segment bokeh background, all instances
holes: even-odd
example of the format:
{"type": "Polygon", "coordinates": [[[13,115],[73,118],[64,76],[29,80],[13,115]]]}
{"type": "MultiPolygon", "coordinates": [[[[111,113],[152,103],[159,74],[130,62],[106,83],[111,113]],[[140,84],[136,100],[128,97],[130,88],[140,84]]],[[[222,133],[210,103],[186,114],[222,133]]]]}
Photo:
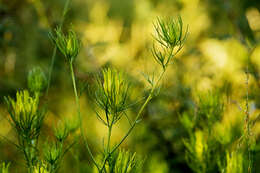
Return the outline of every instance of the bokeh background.
{"type": "MultiPolygon", "coordinates": [[[[84,121],[85,133],[95,154],[102,150],[103,140],[106,136],[106,127],[96,119],[93,109],[93,104],[89,96],[88,89],[93,82],[94,75],[104,66],[112,66],[125,72],[130,76],[133,90],[132,97],[140,101],[145,95],[148,86],[142,73],[152,74],[159,69],[152,57],[150,50],[153,43],[153,24],[158,17],[175,17],[181,14],[185,26],[189,28],[188,38],[183,49],[178,55],[169,69],[162,83],[159,95],[155,97],[145,110],[142,120],[121,147],[136,153],[145,159],[144,172],[152,173],[183,172],[194,172],[185,158],[185,150],[184,139],[189,138],[189,134],[182,123],[184,115],[188,114],[192,116],[198,101],[198,96],[208,91],[218,91],[225,105],[223,119],[214,125],[216,140],[232,140],[226,136],[238,135],[243,129],[244,113],[238,107],[245,108],[246,94],[246,77],[245,72],[248,64],[250,73],[249,84],[249,95],[250,117],[254,119],[260,112],[260,46],[259,42],[260,34],[260,2],[256,0],[133,0],[73,0],[70,4],[64,23],[64,29],[74,27],[83,44],[80,54],[75,64],[77,81],[81,92],[80,102],[84,121]],[[255,47],[253,52],[249,51],[250,46],[255,47]]],[[[54,46],[47,35],[60,21],[65,0],[0,0],[0,134],[12,141],[16,142],[15,133],[9,124],[7,111],[3,101],[3,96],[9,95],[14,96],[17,90],[26,89],[27,85],[26,77],[30,69],[35,66],[40,66],[47,74],[50,66],[52,53],[54,46]]],[[[40,139],[44,141],[53,135],[52,128],[62,119],[76,117],[76,107],[68,68],[61,54],[57,52],[48,98],[44,98],[48,104],[48,112],[40,139]]],[[[93,166],[84,145],[80,141],[67,153],[60,172],[89,172],[93,166]]],[[[19,172],[24,169],[23,157],[12,144],[0,137],[0,161],[11,162],[11,172],[19,172]]],[[[256,140],[255,165],[256,172],[260,172],[260,142],[260,122],[256,122],[253,130],[256,140]]],[[[113,143],[119,140],[129,127],[126,120],[122,120],[113,131],[113,143]]],[[[130,116],[134,117],[138,109],[138,105],[134,105],[129,112],[130,116]]],[[[202,131],[199,127],[193,129],[195,135],[202,131]]],[[[212,172],[220,172],[216,167],[212,172]]]]}

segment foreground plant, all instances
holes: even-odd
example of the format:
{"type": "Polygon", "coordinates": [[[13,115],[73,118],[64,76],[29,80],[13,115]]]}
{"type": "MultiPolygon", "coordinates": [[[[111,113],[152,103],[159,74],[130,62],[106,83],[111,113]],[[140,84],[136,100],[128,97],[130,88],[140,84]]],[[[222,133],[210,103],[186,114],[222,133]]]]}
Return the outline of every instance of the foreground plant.
{"type": "MultiPolygon", "coordinates": [[[[75,79],[75,75],[73,67],[77,56],[80,50],[81,44],[74,31],[70,30],[66,35],[62,32],[61,28],[57,28],[54,32],[50,34],[53,42],[66,59],[70,69],[71,76],[77,108],[78,117],[80,124],[81,137],[83,137],[85,145],[99,173],[107,172],[107,169],[111,164],[113,154],[117,151],[119,147],[126,139],[132,131],[138,122],[145,108],[154,95],[155,91],[162,79],[169,64],[180,50],[183,46],[187,35],[187,30],[183,32],[183,25],[181,17],[176,20],[172,19],[166,20],[158,19],[154,26],[155,28],[156,34],[154,35],[156,43],[153,47],[152,52],[153,56],[157,63],[161,66],[162,70],[157,79],[153,80],[147,79],[151,85],[151,89],[143,104],[141,106],[133,122],[131,121],[125,111],[130,106],[127,102],[128,96],[131,91],[129,88],[129,84],[122,73],[112,68],[107,68],[102,71],[102,76],[97,79],[97,89],[95,93],[95,101],[103,113],[96,112],[98,119],[102,121],[103,124],[107,126],[108,130],[108,134],[106,146],[104,149],[104,156],[100,164],[95,159],[90,149],[84,134],[83,132],[82,119],[80,110],[79,99],[75,79]],[[129,120],[130,126],[127,132],[115,146],[111,147],[110,142],[112,134],[113,125],[118,122],[123,115],[129,120]]],[[[134,164],[131,160],[128,164],[134,164]]],[[[116,172],[120,172],[119,169],[113,171],[116,172]]],[[[128,172],[127,169],[122,172],[128,172]]],[[[127,157],[126,155],[121,157],[127,157]]]]}
{"type": "Polygon", "coordinates": [[[18,139],[18,143],[19,149],[21,149],[24,155],[27,165],[30,169],[37,163],[38,157],[38,151],[37,149],[38,139],[42,126],[45,115],[45,109],[39,109],[39,96],[31,96],[27,90],[23,91],[17,92],[16,96],[16,100],[9,97],[4,97],[8,107],[8,111],[11,118],[11,124],[16,131],[18,139]]]}
{"type": "Polygon", "coordinates": [[[38,147],[39,139],[40,132],[41,132],[46,112],[46,108],[43,106],[41,109],[40,104],[40,99],[46,87],[47,81],[43,71],[38,66],[29,72],[28,77],[28,83],[29,91],[27,90],[18,91],[16,94],[16,98],[14,99],[10,97],[4,97],[8,110],[10,117],[10,122],[17,135],[18,144],[15,144],[18,149],[23,153],[27,166],[29,173],[53,173],[58,171],[61,161],[66,152],[70,149],[73,143],[65,147],[65,141],[69,134],[73,131],[68,124],[60,125],[54,129],[54,133],[56,140],[54,144],[50,143],[46,143],[44,150],[44,156],[45,164],[42,163],[40,156],[40,151],[38,147]]]}
{"type": "Polygon", "coordinates": [[[50,36],[52,40],[59,50],[64,56],[70,68],[71,78],[73,86],[75,98],[75,100],[77,108],[77,112],[79,124],[81,135],[83,138],[86,147],[95,165],[98,167],[98,165],[94,158],[94,157],[90,149],[87,141],[84,134],[82,123],[82,118],[80,110],[79,99],[76,83],[73,65],[74,65],[75,60],[80,50],[81,44],[80,40],[77,37],[74,31],[70,30],[67,34],[64,34],[61,29],[62,28],[57,28],[54,33],[50,33],[50,36]]]}

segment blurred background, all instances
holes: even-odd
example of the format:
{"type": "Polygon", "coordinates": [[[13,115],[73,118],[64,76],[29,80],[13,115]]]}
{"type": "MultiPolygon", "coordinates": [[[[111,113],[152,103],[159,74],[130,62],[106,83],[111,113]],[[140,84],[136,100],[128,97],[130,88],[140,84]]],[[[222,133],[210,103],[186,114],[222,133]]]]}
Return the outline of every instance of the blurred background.
{"type": "MultiPolygon", "coordinates": [[[[246,68],[249,67],[249,94],[250,116],[253,120],[260,112],[260,2],[256,0],[132,0],[73,0],[70,4],[64,23],[64,29],[74,27],[82,42],[83,46],[75,64],[76,75],[81,97],[80,101],[86,135],[95,154],[102,150],[103,140],[106,136],[106,127],[98,121],[93,110],[94,105],[91,100],[87,89],[93,82],[94,75],[104,66],[113,66],[125,72],[130,76],[133,90],[132,97],[137,100],[142,100],[149,86],[145,81],[143,73],[152,74],[158,71],[159,67],[153,59],[150,50],[154,41],[152,35],[154,33],[153,24],[158,17],[166,18],[181,15],[185,26],[189,28],[188,38],[184,47],[170,67],[162,83],[160,94],[153,99],[146,108],[142,120],[121,147],[133,152],[145,159],[144,172],[150,173],[185,172],[196,172],[189,159],[185,142],[192,141],[194,134],[198,144],[199,137],[208,125],[206,120],[202,118],[196,119],[196,123],[191,121],[195,116],[202,98],[206,99],[218,94],[224,105],[221,119],[213,122],[212,135],[215,143],[223,148],[227,148],[238,139],[243,130],[244,114],[246,99],[246,68]],[[210,91],[211,95],[206,94],[210,91]]],[[[27,74],[32,67],[39,66],[48,74],[51,62],[51,58],[54,47],[48,36],[48,32],[55,28],[61,20],[65,0],[0,0],[0,134],[12,141],[16,142],[16,134],[9,124],[7,111],[2,97],[9,95],[14,96],[17,90],[27,89],[27,74]]],[[[48,105],[48,110],[40,140],[53,137],[52,127],[62,119],[76,117],[76,107],[68,68],[62,55],[58,52],[56,58],[48,98],[45,98],[48,105]]],[[[65,156],[60,172],[90,172],[93,165],[83,144],[79,141],[65,156]]],[[[11,172],[19,172],[24,169],[23,157],[12,144],[0,137],[0,161],[6,161],[11,163],[11,172]]],[[[252,130],[255,140],[254,166],[256,172],[260,172],[260,142],[260,124],[258,120],[252,130]]],[[[122,120],[113,131],[112,143],[116,143],[125,133],[129,126],[126,120],[122,120]]],[[[208,160],[213,166],[205,172],[221,172],[218,168],[218,155],[225,154],[225,149],[216,149],[212,156],[216,161],[208,160]]],[[[129,111],[130,118],[135,116],[139,105],[135,105],[129,111]]],[[[208,139],[201,139],[202,143],[208,139]]]]}

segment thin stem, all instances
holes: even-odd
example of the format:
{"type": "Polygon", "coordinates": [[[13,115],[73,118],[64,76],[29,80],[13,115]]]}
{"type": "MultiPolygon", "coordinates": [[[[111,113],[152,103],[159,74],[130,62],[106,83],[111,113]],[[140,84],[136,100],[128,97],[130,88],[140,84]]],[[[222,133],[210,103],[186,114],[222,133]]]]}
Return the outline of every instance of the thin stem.
{"type": "Polygon", "coordinates": [[[247,133],[248,137],[249,135],[249,129],[250,131],[249,127],[250,129],[249,124],[249,74],[248,69],[249,71],[248,67],[248,63],[247,62],[246,75],[246,108],[245,115],[246,113],[245,122],[247,133]]]}
{"type": "Polygon", "coordinates": [[[78,96],[77,89],[76,85],[74,72],[73,67],[73,63],[74,62],[70,61],[70,66],[71,76],[73,84],[75,99],[77,107],[77,114],[78,116],[81,135],[83,138],[83,140],[89,154],[90,154],[91,158],[98,170],[99,170],[99,167],[96,161],[95,160],[93,155],[90,149],[86,138],[84,134],[82,123],[82,119],[80,111],[79,97],[78,96]]]}
{"type": "Polygon", "coordinates": [[[158,84],[161,80],[165,72],[165,70],[163,70],[160,75],[158,79],[154,85],[153,86],[151,91],[148,96],[146,100],[138,112],[138,113],[133,124],[126,134],[121,140],[114,148],[111,152],[111,154],[121,145],[131,132],[137,123],[139,118],[142,114],[142,113],[144,110],[144,109],[152,98],[152,96],[158,84]]]}
{"type": "Polygon", "coordinates": [[[103,169],[104,169],[106,161],[107,161],[109,155],[110,155],[116,151],[121,144],[122,144],[132,131],[137,123],[145,108],[149,102],[151,100],[154,93],[154,91],[161,80],[166,70],[167,69],[163,69],[163,70],[160,75],[156,82],[153,86],[149,94],[144,103],[139,110],[134,122],[125,135],[120,141],[104,159],[103,164],[102,162],[101,173],[103,169]]]}
{"type": "MultiPolygon", "coordinates": [[[[53,50],[51,61],[51,65],[49,71],[48,80],[46,92],[46,96],[48,96],[49,89],[51,81],[52,71],[53,73],[54,64],[56,56],[57,50],[57,46],[55,46],[53,50]]],[[[66,13],[67,13],[69,4],[70,4],[70,0],[66,0],[64,7],[62,16],[61,21],[59,25],[59,27],[63,27],[62,26],[64,22],[66,13]]]]}
{"type": "MultiPolygon", "coordinates": [[[[246,87],[246,103],[245,118],[245,122],[244,127],[246,132],[245,132],[246,137],[246,141],[249,141],[251,130],[250,122],[249,105],[249,66],[250,58],[255,48],[254,46],[249,52],[249,54],[247,58],[246,76],[246,83],[245,81],[246,87]]],[[[249,161],[248,170],[249,173],[251,172],[251,166],[252,162],[251,157],[250,144],[247,142],[248,156],[249,161]]]]}
{"type": "Polygon", "coordinates": [[[107,153],[110,153],[110,145],[111,135],[112,129],[112,125],[108,126],[108,135],[107,148],[107,153]]]}
{"type": "Polygon", "coordinates": [[[48,94],[50,85],[52,73],[54,66],[55,59],[57,50],[57,49],[56,45],[53,50],[53,52],[51,60],[51,65],[49,70],[48,81],[46,92],[46,97],[48,94]]]}

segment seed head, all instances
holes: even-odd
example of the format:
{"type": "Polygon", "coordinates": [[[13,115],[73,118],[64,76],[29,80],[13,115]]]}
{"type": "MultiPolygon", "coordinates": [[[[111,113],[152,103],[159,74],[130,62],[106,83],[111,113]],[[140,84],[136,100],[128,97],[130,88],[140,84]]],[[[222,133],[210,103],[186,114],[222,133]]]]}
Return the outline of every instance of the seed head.
{"type": "Polygon", "coordinates": [[[164,20],[158,18],[156,23],[154,25],[155,30],[156,34],[155,33],[154,37],[157,42],[158,43],[153,45],[152,53],[154,58],[159,65],[161,65],[164,70],[165,70],[168,65],[173,57],[180,51],[183,46],[187,36],[187,29],[184,33],[183,29],[183,25],[181,17],[180,17],[176,20],[172,19],[164,20]]]}
{"type": "Polygon", "coordinates": [[[16,96],[16,100],[13,99],[9,97],[5,97],[5,102],[7,103],[8,111],[10,115],[12,122],[12,124],[15,128],[20,136],[23,138],[31,139],[32,140],[38,137],[41,128],[45,113],[45,111],[41,110],[38,109],[39,99],[39,97],[32,97],[27,90],[17,92],[16,96]]]}
{"type": "Polygon", "coordinates": [[[179,16],[177,20],[173,19],[163,20],[159,18],[158,17],[156,24],[155,22],[154,26],[156,33],[155,38],[159,43],[165,47],[169,48],[173,48],[177,46],[182,46],[185,40],[187,35],[187,29],[185,33],[184,34],[183,28],[183,24],[181,16],[180,18],[179,16]]]}
{"type": "Polygon", "coordinates": [[[50,33],[50,37],[51,39],[55,44],[59,50],[65,57],[67,61],[72,62],[74,61],[78,54],[80,50],[81,44],[80,40],[77,38],[76,33],[72,30],[68,30],[70,31],[66,34],[63,33],[60,27],[56,28],[58,29],[55,29],[54,33],[50,33]]]}
{"type": "Polygon", "coordinates": [[[44,73],[40,67],[36,67],[34,68],[29,72],[28,77],[28,87],[31,92],[41,92],[46,88],[47,84],[47,79],[44,73]]]}
{"type": "Polygon", "coordinates": [[[46,164],[42,163],[38,163],[35,167],[34,165],[33,173],[50,173],[47,169],[47,168],[46,164]]]}
{"type": "Polygon", "coordinates": [[[109,68],[102,70],[102,77],[97,79],[97,86],[98,90],[96,92],[95,98],[98,105],[100,107],[107,113],[105,114],[110,114],[114,117],[112,121],[117,121],[120,117],[121,113],[128,108],[127,101],[129,94],[128,90],[129,88],[129,83],[123,78],[125,77],[122,72],[120,72],[114,69],[109,68]]]}
{"type": "Polygon", "coordinates": [[[69,128],[67,124],[68,123],[61,123],[61,121],[55,129],[54,127],[54,135],[59,142],[62,142],[68,137],[69,133],[69,128]]]}
{"type": "Polygon", "coordinates": [[[58,143],[47,143],[45,144],[44,153],[44,157],[47,163],[51,164],[49,165],[57,166],[58,163],[60,158],[61,158],[62,154],[62,145],[58,143]]]}

